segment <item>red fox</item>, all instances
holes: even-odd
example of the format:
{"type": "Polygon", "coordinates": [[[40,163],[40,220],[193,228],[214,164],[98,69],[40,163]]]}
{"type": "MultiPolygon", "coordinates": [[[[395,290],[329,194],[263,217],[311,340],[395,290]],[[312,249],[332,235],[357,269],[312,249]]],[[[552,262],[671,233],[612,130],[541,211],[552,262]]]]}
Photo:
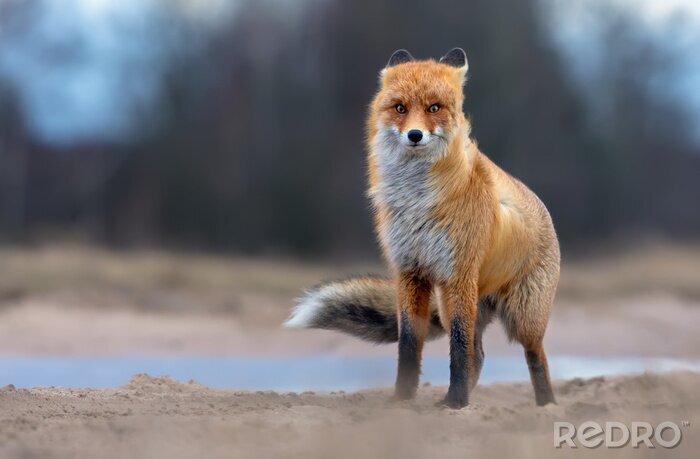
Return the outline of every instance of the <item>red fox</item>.
{"type": "Polygon", "coordinates": [[[462,108],[468,64],[465,52],[456,47],[439,60],[416,61],[407,50],[396,51],[380,74],[380,88],[372,102],[366,128],[369,175],[369,193],[375,212],[376,233],[393,278],[360,277],[324,284],[307,291],[285,325],[289,326],[339,330],[373,342],[398,342],[398,365],[395,394],[398,399],[414,398],[419,380],[423,341],[448,333],[450,341],[450,382],[447,394],[440,404],[456,409],[468,405],[470,390],[476,385],[484,360],[482,334],[495,315],[500,319],[510,340],[518,341],[524,348],[537,404],[555,403],[543,341],[559,277],[561,252],[551,218],[543,203],[525,185],[502,170],[480,152],[462,108]]]}

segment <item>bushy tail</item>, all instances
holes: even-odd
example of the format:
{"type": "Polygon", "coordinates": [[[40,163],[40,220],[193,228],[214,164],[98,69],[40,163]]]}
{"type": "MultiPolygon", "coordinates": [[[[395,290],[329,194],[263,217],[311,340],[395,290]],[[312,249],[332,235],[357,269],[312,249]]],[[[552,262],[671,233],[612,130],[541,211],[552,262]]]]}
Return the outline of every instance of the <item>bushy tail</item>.
{"type": "MultiPolygon", "coordinates": [[[[312,328],[336,330],[376,343],[396,342],[398,338],[398,330],[395,291],[390,280],[379,277],[359,277],[345,280],[326,283],[306,291],[303,297],[299,299],[298,304],[284,325],[288,327],[312,328]]],[[[432,303],[430,313],[430,321],[427,339],[434,339],[444,334],[435,303],[432,303]]]]}

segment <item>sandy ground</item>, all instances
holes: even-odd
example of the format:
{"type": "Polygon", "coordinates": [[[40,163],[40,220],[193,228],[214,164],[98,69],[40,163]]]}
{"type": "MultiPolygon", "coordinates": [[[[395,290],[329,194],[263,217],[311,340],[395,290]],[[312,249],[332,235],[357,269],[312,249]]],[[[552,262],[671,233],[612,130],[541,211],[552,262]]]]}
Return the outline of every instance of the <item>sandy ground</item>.
{"type": "Polygon", "coordinates": [[[687,373],[567,381],[556,384],[559,406],[534,407],[529,384],[504,384],[476,388],[470,408],[457,411],[434,408],[433,403],[443,395],[445,388],[422,387],[416,402],[390,402],[388,390],[324,394],[280,394],[272,392],[248,393],[207,389],[195,383],[178,383],[169,379],[137,375],[126,386],[110,390],[70,390],[50,387],[22,391],[9,386],[0,390],[0,457],[61,457],[100,457],[105,459],[127,457],[179,458],[184,457],[292,457],[296,458],[433,457],[541,458],[546,457],[696,457],[699,449],[700,375],[687,373]],[[668,420],[679,423],[683,437],[679,446],[673,449],[624,448],[618,449],[553,448],[553,421],[564,420],[577,424],[589,420],[630,422],[643,419],[655,425],[668,420]]]}
{"type": "MultiPolygon", "coordinates": [[[[469,408],[457,412],[433,408],[433,403],[444,395],[445,387],[422,387],[415,403],[390,403],[390,389],[351,393],[311,394],[248,393],[209,389],[196,384],[138,375],[126,386],[105,390],[51,388],[17,389],[9,385],[0,390],[0,458],[89,457],[576,457],[696,457],[699,449],[700,374],[677,373],[555,382],[559,406],[536,408],[529,383],[478,386],[469,408]],[[683,426],[683,441],[677,449],[553,449],[551,423],[557,419],[577,423],[588,420],[656,423],[669,420],[683,426]]],[[[302,287],[352,272],[377,271],[370,266],[338,266],[153,253],[118,254],[82,248],[45,248],[33,250],[0,249],[0,356],[78,356],[160,355],[277,356],[324,352],[345,355],[395,355],[395,346],[374,346],[330,332],[279,328],[302,287]]],[[[642,252],[591,258],[564,265],[561,285],[546,339],[546,348],[551,355],[700,358],[700,248],[652,248],[642,252]]],[[[508,344],[499,326],[492,326],[485,335],[486,360],[491,355],[522,355],[518,346],[508,344]]],[[[430,343],[425,352],[447,356],[447,340],[430,343]]],[[[12,375],[4,375],[0,384],[12,384],[12,375]]]]}

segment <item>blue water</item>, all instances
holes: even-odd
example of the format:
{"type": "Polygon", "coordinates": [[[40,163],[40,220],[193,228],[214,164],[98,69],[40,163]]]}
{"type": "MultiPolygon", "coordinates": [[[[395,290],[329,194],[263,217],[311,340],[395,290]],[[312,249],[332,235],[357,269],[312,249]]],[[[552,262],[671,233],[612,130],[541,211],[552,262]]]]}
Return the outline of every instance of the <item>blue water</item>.
{"type": "MultiPolygon", "coordinates": [[[[302,391],[335,391],[392,386],[395,375],[395,359],[388,357],[350,357],[325,354],[314,356],[276,358],[218,357],[87,357],[72,358],[49,357],[0,357],[0,386],[12,383],[17,387],[56,386],[75,388],[109,388],[124,384],[136,373],[147,373],[153,376],[168,376],[181,381],[193,380],[208,387],[249,390],[302,391]]],[[[700,361],[662,358],[591,358],[555,356],[549,359],[553,378],[562,379],[654,371],[659,372],[679,370],[700,371],[700,361]]],[[[480,381],[484,383],[522,381],[529,380],[527,368],[523,357],[487,356],[480,381]]],[[[430,356],[424,359],[422,382],[429,382],[435,385],[446,385],[449,381],[449,362],[447,358],[430,356]]]]}

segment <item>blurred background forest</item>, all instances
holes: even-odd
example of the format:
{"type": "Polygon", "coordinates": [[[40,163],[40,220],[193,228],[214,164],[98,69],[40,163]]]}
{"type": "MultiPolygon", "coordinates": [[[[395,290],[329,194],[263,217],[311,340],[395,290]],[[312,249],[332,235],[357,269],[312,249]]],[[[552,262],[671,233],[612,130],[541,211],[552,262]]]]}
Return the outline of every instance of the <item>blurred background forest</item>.
{"type": "MultiPolygon", "coordinates": [[[[369,457],[355,445],[409,456],[483,450],[492,457],[496,443],[513,446],[499,457],[550,457],[552,420],[697,419],[696,375],[653,375],[661,371],[700,371],[700,0],[111,0],[0,0],[0,407],[0,457],[214,457],[241,457],[369,457]],[[382,271],[365,186],[364,123],[380,72],[394,50],[405,47],[417,58],[437,58],[455,46],[466,49],[470,66],[464,109],[472,119],[473,135],[486,155],[535,190],[550,210],[562,243],[562,274],[545,341],[560,406],[536,412],[521,347],[510,344],[501,327],[491,326],[483,337],[487,356],[481,382],[502,381],[505,385],[486,387],[466,416],[446,417],[429,409],[449,380],[449,339],[434,340],[425,347],[421,394],[430,404],[392,406],[364,394],[307,392],[392,386],[395,378],[396,346],[378,346],[326,330],[295,330],[281,327],[302,290],[325,279],[382,271]],[[405,430],[414,419],[387,417],[393,412],[418,416],[433,428],[405,430]],[[282,441],[279,455],[266,450],[271,432],[282,441]],[[638,372],[644,376],[615,379],[613,374],[638,372]],[[215,396],[206,386],[233,389],[215,396]],[[512,430],[514,415],[526,430],[512,430]],[[455,435],[444,441],[446,421],[455,435]]],[[[686,438],[676,452],[691,458],[699,441],[686,438]]]]}
{"type": "Polygon", "coordinates": [[[456,45],[466,49],[471,67],[464,110],[473,118],[474,134],[485,154],[533,188],[550,209],[565,248],[639,234],[695,241],[700,233],[700,136],[697,128],[700,115],[700,9],[689,1],[595,1],[515,0],[419,2],[412,0],[144,0],[82,0],[70,3],[46,0],[0,0],[0,242],[30,244],[51,240],[75,240],[115,247],[172,247],[254,255],[369,256],[376,253],[365,189],[364,117],[381,68],[395,48],[406,48],[419,58],[436,57],[456,45]]]}

